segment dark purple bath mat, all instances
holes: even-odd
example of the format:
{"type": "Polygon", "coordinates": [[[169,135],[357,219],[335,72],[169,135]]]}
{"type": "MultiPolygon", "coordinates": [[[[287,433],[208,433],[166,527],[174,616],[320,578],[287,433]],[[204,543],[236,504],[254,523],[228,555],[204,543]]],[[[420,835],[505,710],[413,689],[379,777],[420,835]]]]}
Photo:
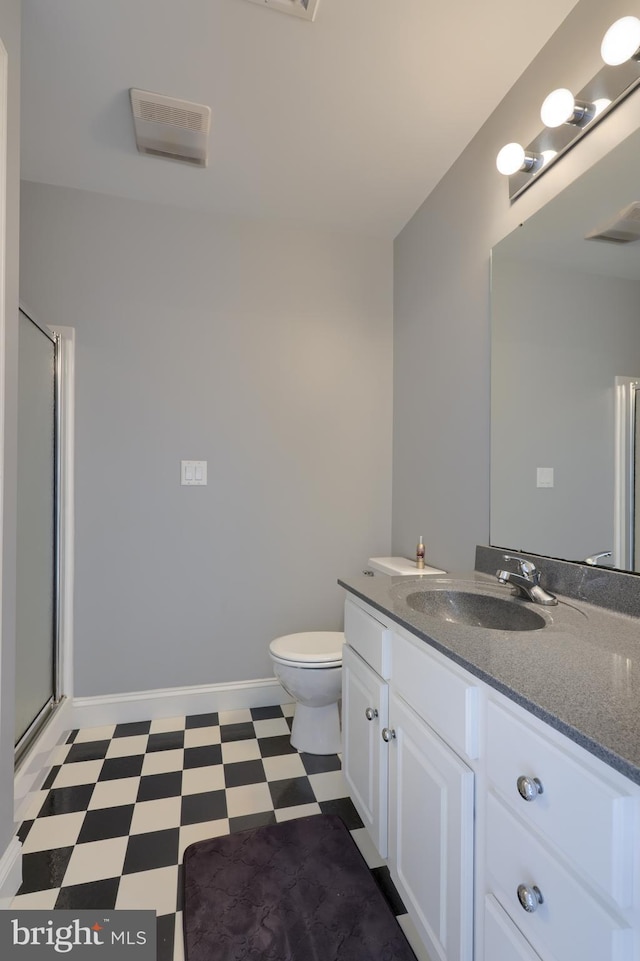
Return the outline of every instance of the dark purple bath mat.
{"type": "Polygon", "coordinates": [[[321,814],[262,827],[191,844],[184,853],[184,928],[186,961],[415,961],[415,957],[397,921],[342,820],[338,816],[321,814]]]}

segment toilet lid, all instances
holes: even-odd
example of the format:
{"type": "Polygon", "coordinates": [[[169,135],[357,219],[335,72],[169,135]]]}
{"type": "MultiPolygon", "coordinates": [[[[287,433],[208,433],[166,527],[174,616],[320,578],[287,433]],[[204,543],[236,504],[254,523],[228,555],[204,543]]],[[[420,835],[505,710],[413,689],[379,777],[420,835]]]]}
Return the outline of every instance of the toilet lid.
{"type": "Polygon", "coordinates": [[[328,664],[332,662],[340,662],[342,658],[342,649],[344,642],[344,632],[305,632],[275,638],[270,644],[270,652],[281,659],[302,663],[328,664]]]}

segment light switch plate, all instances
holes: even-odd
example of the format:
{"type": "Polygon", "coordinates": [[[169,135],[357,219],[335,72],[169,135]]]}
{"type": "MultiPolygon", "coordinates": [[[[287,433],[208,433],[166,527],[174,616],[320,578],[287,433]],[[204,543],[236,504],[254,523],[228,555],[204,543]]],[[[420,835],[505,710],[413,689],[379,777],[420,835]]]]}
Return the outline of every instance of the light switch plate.
{"type": "Polygon", "coordinates": [[[537,467],[537,488],[550,488],[554,487],[554,468],[550,467],[537,467]]]}
{"type": "Polygon", "coordinates": [[[186,486],[203,486],[207,484],[207,461],[181,460],[181,485],[186,486]]]}

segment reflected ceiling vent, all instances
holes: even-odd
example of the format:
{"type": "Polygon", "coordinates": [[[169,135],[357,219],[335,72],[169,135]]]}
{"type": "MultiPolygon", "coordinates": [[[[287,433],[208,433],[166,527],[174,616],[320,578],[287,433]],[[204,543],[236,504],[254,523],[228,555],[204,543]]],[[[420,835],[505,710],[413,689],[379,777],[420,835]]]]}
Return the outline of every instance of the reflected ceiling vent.
{"type": "Polygon", "coordinates": [[[319,0],[248,0],[251,2],[285,13],[298,17],[313,21],[318,6],[319,0]]]}
{"type": "Polygon", "coordinates": [[[185,163],[199,167],[207,167],[207,142],[210,129],[211,109],[207,106],[164,96],[131,87],[130,94],[137,149],[144,154],[185,163]]]}
{"type": "Polygon", "coordinates": [[[620,245],[637,242],[640,238],[640,201],[636,201],[626,207],[602,227],[592,231],[586,235],[585,240],[593,240],[620,245]]]}

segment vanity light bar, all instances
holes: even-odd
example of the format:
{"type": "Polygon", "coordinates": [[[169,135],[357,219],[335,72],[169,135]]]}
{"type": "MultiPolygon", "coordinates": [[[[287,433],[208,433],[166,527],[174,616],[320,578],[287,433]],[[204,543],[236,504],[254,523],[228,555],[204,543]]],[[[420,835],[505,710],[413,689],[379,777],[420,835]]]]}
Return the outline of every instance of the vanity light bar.
{"type": "Polygon", "coordinates": [[[527,147],[512,143],[502,148],[495,162],[499,172],[509,177],[509,198],[513,201],[545,170],[571,147],[607,113],[616,106],[640,84],[640,19],[636,17],[622,17],[607,30],[601,45],[601,55],[605,65],[576,95],[566,88],[555,89],[545,99],[541,108],[541,119],[546,127],[527,147]]]}

